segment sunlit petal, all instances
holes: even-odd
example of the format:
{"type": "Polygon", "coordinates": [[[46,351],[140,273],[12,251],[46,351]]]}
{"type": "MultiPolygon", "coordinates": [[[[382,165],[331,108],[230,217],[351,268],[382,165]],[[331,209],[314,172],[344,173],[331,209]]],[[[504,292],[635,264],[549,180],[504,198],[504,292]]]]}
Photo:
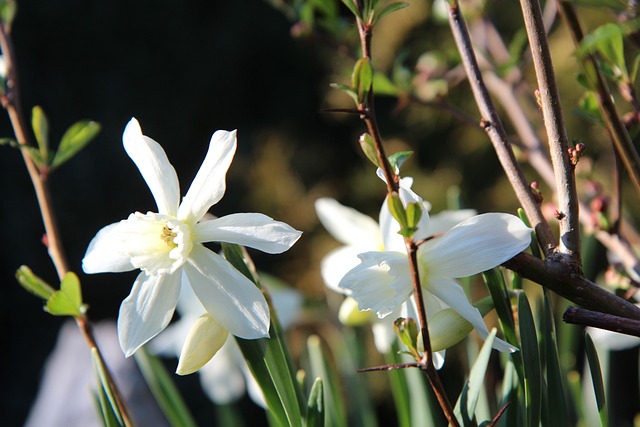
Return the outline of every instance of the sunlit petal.
{"type": "Polygon", "coordinates": [[[258,288],[248,279],[240,273],[221,257],[204,247],[197,244],[193,248],[189,262],[183,266],[189,281],[196,295],[206,310],[232,334],[245,339],[255,339],[269,336],[270,315],[268,306],[264,297],[258,288]]]}
{"type": "Polygon", "coordinates": [[[228,331],[209,314],[205,313],[196,320],[186,338],[179,360],[178,366],[176,372],[179,375],[186,375],[195,372],[204,366],[220,349],[228,338],[228,331]]]}
{"type": "Polygon", "coordinates": [[[259,213],[238,213],[199,223],[194,226],[195,240],[201,242],[208,242],[212,241],[232,243],[260,250],[272,254],[281,253],[287,250],[298,240],[302,233],[285,223],[278,221],[259,213]]]}
{"type": "Polygon", "coordinates": [[[344,244],[362,248],[361,252],[382,249],[382,244],[379,227],[373,219],[351,208],[345,206],[333,199],[329,198],[320,198],[315,201],[315,207],[318,218],[324,227],[335,239],[344,244]]]}
{"type": "Polygon", "coordinates": [[[194,223],[201,219],[210,207],[217,203],[223,197],[226,187],[226,175],[236,150],[236,131],[227,131],[219,130],[214,133],[211,139],[208,152],[187,193],[183,199],[178,211],[178,218],[185,221],[194,223]]]}
{"type": "Polygon", "coordinates": [[[463,209],[459,210],[447,210],[441,211],[436,214],[430,215],[430,226],[429,233],[432,235],[445,232],[449,230],[461,222],[477,215],[477,211],[473,209],[463,209]]]}
{"type": "Polygon", "coordinates": [[[531,240],[531,230],[518,218],[512,215],[497,213],[489,213],[476,216],[464,221],[453,228],[442,237],[428,242],[420,247],[418,256],[431,275],[435,276],[457,278],[470,276],[495,267],[508,260],[528,247],[531,240]]]}
{"type": "Polygon", "coordinates": [[[90,243],[82,262],[82,267],[84,272],[89,274],[107,272],[120,272],[129,271],[135,268],[130,262],[131,257],[126,249],[125,234],[126,225],[122,221],[102,228],[90,243]]]}
{"type": "Polygon", "coordinates": [[[123,136],[124,147],[128,155],[135,163],[152,193],[157,205],[159,213],[176,216],[180,197],[178,177],[175,170],[169,161],[163,148],[154,140],[143,135],[138,121],[133,117],[126,127],[123,136]]]}
{"type": "Polygon", "coordinates": [[[349,295],[350,291],[339,287],[340,282],[345,275],[352,269],[360,264],[361,260],[357,257],[361,252],[357,248],[350,246],[345,246],[336,249],[330,252],[322,259],[320,268],[322,277],[326,285],[333,291],[349,295]]]}
{"type": "Polygon", "coordinates": [[[131,293],[122,303],[119,314],[118,323],[118,332],[120,344],[126,356],[131,356],[137,349],[164,329],[170,321],[175,309],[180,289],[180,272],[175,273],[177,274],[149,276],[141,272],[134,283],[131,293]]]}

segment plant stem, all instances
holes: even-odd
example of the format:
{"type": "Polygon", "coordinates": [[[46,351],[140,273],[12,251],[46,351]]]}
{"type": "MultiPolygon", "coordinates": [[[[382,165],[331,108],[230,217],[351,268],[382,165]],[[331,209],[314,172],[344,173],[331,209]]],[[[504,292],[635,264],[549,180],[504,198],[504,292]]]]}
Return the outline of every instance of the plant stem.
{"type": "Polygon", "coordinates": [[[518,199],[536,232],[537,237],[540,244],[547,254],[552,252],[556,246],[556,240],[541,211],[539,202],[533,194],[521,168],[517,162],[504,128],[486,88],[471,42],[467,27],[465,23],[456,0],[451,0],[449,8],[449,23],[472,89],[477,104],[483,119],[481,123],[488,135],[493,145],[499,160],[515,192],[518,199]]]}
{"type": "Polygon", "coordinates": [[[568,307],[563,315],[563,321],[573,324],[585,325],[620,333],[640,337],[640,320],[634,320],[609,314],[605,314],[584,309],[572,307],[568,307]]]}
{"type": "Polygon", "coordinates": [[[543,116],[549,142],[551,158],[556,180],[556,190],[558,201],[560,235],[558,251],[571,257],[576,269],[580,267],[580,235],[578,202],[574,171],[574,167],[571,163],[569,156],[569,146],[561,107],[559,94],[540,7],[538,0],[520,0],[537,79],[543,116]]]}
{"type": "MultiPolygon", "coordinates": [[[[69,270],[57,223],[51,195],[48,185],[48,171],[39,169],[33,161],[27,150],[20,150],[35,191],[45,230],[46,243],[50,257],[55,267],[58,276],[61,281],[69,270]]],[[[2,104],[9,116],[18,144],[22,146],[32,146],[20,105],[19,87],[15,57],[10,35],[3,23],[0,20],[0,49],[4,55],[7,65],[7,93],[1,97],[2,104]]],[[[124,423],[127,427],[135,425],[130,416],[126,405],[106,364],[103,356],[96,342],[89,319],[86,315],[75,316],[75,321],[82,333],[89,348],[96,349],[98,356],[105,367],[106,379],[114,394],[121,411],[124,423]]]]}

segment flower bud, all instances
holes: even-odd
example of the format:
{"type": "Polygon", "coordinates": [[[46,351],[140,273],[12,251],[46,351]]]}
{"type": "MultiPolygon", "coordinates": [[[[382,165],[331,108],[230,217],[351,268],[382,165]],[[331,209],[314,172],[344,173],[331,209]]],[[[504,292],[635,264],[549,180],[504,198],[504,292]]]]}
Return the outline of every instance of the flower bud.
{"type": "Polygon", "coordinates": [[[185,375],[193,373],[201,368],[213,357],[226,341],[228,334],[227,330],[207,313],[205,313],[195,321],[185,341],[179,360],[178,366],[176,372],[179,375],[185,375]]]}

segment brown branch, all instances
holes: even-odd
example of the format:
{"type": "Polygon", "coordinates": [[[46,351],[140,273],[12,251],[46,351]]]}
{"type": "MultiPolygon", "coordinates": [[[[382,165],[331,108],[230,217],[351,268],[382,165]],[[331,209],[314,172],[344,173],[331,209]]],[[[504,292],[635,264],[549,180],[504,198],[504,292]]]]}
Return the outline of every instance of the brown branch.
{"type": "Polygon", "coordinates": [[[519,202],[523,208],[536,232],[537,237],[540,244],[547,254],[552,253],[556,245],[554,236],[541,211],[539,203],[533,194],[521,168],[518,164],[510,144],[505,130],[487,90],[471,43],[468,31],[457,2],[453,1],[449,8],[449,22],[457,47],[459,51],[477,104],[483,119],[484,127],[493,145],[499,160],[515,192],[519,202]]]}
{"type": "Polygon", "coordinates": [[[538,0],[521,0],[522,9],[537,79],[544,122],[546,128],[556,183],[559,211],[563,215],[559,218],[560,236],[558,252],[569,255],[576,268],[580,267],[580,235],[578,201],[575,181],[574,168],[569,157],[569,145],[561,107],[559,94],[540,7],[538,0]]]}
{"type": "Polygon", "coordinates": [[[567,323],[589,326],[629,335],[640,337],[640,320],[634,320],[609,314],[605,314],[580,308],[568,307],[563,315],[563,320],[567,323]]]}

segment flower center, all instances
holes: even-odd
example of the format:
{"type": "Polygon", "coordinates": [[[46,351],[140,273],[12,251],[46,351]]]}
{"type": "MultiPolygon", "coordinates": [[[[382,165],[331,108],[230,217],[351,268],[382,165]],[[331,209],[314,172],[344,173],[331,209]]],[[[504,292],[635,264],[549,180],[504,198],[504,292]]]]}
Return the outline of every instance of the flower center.
{"type": "Polygon", "coordinates": [[[149,275],[166,274],[171,274],[178,270],[186,261],[193,247],[190,226],[168,215],[149,212],[145,214],[137,212],[130,215],[126,221],[129,237],[126,250],[130,253],[132,265],[142,270],[149,275]]]}

